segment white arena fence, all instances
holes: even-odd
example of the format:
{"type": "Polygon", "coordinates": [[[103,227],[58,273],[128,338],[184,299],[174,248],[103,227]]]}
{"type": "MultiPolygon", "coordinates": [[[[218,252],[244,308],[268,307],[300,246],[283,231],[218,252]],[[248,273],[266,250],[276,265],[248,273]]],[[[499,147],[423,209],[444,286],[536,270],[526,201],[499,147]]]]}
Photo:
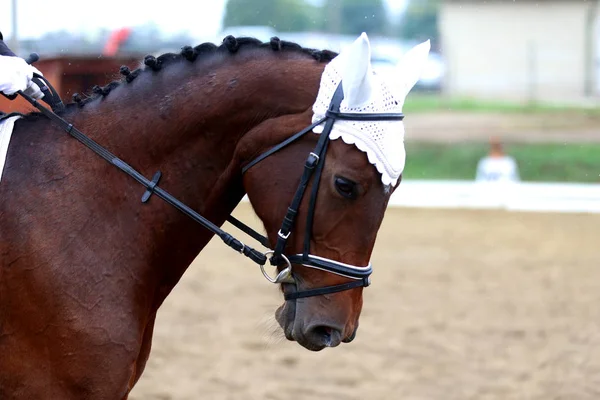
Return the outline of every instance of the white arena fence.
{"type": "Polygon", "coordinates": [[[549,212],[600,213],[600,184],[544,183],[531,182],[523,183],[483,183],[471,181],[441,181],[419,180],[407,180],[402,182],[399,188],[391,198],[389,205],[403,207],[489,209],[501,209],[515,211],[549,212]]]}

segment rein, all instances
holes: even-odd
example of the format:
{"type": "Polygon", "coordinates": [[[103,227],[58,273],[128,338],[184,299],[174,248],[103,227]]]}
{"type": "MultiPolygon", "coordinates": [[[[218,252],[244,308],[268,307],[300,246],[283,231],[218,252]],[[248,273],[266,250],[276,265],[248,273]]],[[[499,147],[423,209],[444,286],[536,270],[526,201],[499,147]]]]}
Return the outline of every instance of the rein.
{"type": "Polygon", "coordinates": [[[68,122],[41,104],[35,99],[20,91],[18,93],[42,113],[76,139],[95,153],[134,179],[147,189],[140,200],[144,203],[147,202],[152,194],[154,194],[221,238],[226,245],[249,258],[256,263],[260,265],[264,265],[267,259],[265,255],[250,247],[245,245],[241,242],[193,210],[163,189],[157,186],[162,174],[159,170],[155,175],[152,180],[149,180],[128,164],[88,137],[68,122]]]}
{"type": "MultiPolygon", "coordinates": [[[[21,91],[17,93],[70,135],[99,156],[131,177],[147,189],[140,199],[145,204],[153,194],[165,201],[213,233],[219,236],[226,245],[258,264],[263,274],[269,282],[296,284],[292,271],[292,263],[318,269],[351,279],[348,283],[319,288],[313,288],[284,294],[285,301],[290,300],[338,292],[370,285],[371,264],[363,267],[351,265],[310,254],[310,241],[319,182],[323,171],[330,133],[336,120],[369,121],[401,121],[405,116],[401,113],[342,113],[338,110],[344,97],[341,82],[337,87],[325,117],[307,127],[259,156],[242,168],[242,175],[261,161],[304,136],[317,126],[325,123],[324,129],[319,138],[317,144],[306,160],[300,183],[278,233],[275,249],[262,253],[243,243],[205,218],[157,185],[162,175],[160,171],[156,172],[150,181],[128,164],[88,137],[53,111],[63,110],[64,106],[57,93],[46,79],[36,74],[36,83],[46,95],[43,100],[49,104],[53,110],[47,108],[35,99],[21,91]],[[302,254],[287,256],[283,253],[294,225],[301,201],[313,176],[313,184],[309,202],[309,207],[302,254]],[[270,263],[275,266],[286,265],[274,279],[263,269],[271,253],[270,263]]],[[[232,216],[228,216],[227,221],[256,240],[266,248],[270,248],[269,239],[232,216]]]]}

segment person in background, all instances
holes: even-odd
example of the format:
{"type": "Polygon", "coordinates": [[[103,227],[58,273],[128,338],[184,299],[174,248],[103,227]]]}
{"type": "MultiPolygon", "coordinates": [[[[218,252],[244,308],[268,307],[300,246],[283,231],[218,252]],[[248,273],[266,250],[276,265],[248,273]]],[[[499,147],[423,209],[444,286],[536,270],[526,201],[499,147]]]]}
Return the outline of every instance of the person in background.
{"type": "Polygon", "coordinates": [[[518,166],[514,158],[505,153],[501,141],[496,137],[492,137],[490,140],[490,150],[487,156],[483,158],[478,162],[476,174],[476,181],[481,182],[519,182],[520,178],[518,166]]]}
{"type": "Polygon", "coordinates": [[[32,80],[34,73],[42,75],[36,68],[30,65],[23,59],[15,55],[4,42],[0,31],[0,92],[6,95],[12,95],[19,91],[22,91],[27,94],[36,99],[42,98],[43,94],[39,87],[32,80]]]}

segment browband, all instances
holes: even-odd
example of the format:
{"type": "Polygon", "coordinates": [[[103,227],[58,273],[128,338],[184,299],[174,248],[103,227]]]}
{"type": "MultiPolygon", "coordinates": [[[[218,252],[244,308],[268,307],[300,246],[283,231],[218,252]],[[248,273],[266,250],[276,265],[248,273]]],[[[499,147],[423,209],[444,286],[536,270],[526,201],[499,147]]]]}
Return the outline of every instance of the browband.
{"type": "Polygon", "coordinates": [[[403,113],[344,113],[328,110],[326,112],[326,116],[332,118],[341,120],[362,121],[401,121],[405,118],[403,113]]]}

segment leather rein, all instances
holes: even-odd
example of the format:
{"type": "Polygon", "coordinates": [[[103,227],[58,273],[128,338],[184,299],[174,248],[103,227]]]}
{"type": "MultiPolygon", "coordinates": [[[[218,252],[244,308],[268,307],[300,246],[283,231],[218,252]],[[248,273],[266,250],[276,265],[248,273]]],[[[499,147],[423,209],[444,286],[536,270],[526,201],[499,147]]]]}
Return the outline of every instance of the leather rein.
{"type": "MultiPolygon", "coordinates": [[[[243,243],[177,199],[158,185],[162,175],[160,171],[156,172],[150,181],[128,164],[88,137],[54,112],[64,109],[62,101],[50,83],[43,77],[36,74],[35,81],[45,95],[43,101],[51,105],[52,111],[22,91],[17,92],[43,114],[77,140],[108,162],[137,181],[146,189],[140,200],[145,204],[154,194],[219,237],[228,246],[259,265],[264,276],[272,283],[296,284],[292,271],[292,264],[318,269],[351,279],[348,283],[299,291],[297,287],[295,291],[284,294],[285,301],[290,300],[339,292],[355,288],[369,286],[373,266],[355,266],[310,254],[310,241],[315,207],[319,184],[323,169],[330,133],[336,120],[371,121],[401,121],[405,116],[401,113],[340,113],[339,108],[344,97],[341,82],[337,87],[325,117],[309,126],[257,157],[242,169],[242,173],[246,173],[251,167],[312,131],[315,127],[324,123],[324,128],[313,151],[308,156],[300,182],[278,233],[275,249],[262,253],[243,243]],[[304,243],[303,254],[284,255],[287,241],[293,229],[300,205],[312,177],[314,177],[310,196],[304,243]],[[264,267],[270,254],[270,264],[284,268],[273,278],[267,273],[264,267]]],[[[269,240],[264,236],[232,216],[228,216],[227,221],[256,240],[266,248],[270,248],[269,240]]]]}

